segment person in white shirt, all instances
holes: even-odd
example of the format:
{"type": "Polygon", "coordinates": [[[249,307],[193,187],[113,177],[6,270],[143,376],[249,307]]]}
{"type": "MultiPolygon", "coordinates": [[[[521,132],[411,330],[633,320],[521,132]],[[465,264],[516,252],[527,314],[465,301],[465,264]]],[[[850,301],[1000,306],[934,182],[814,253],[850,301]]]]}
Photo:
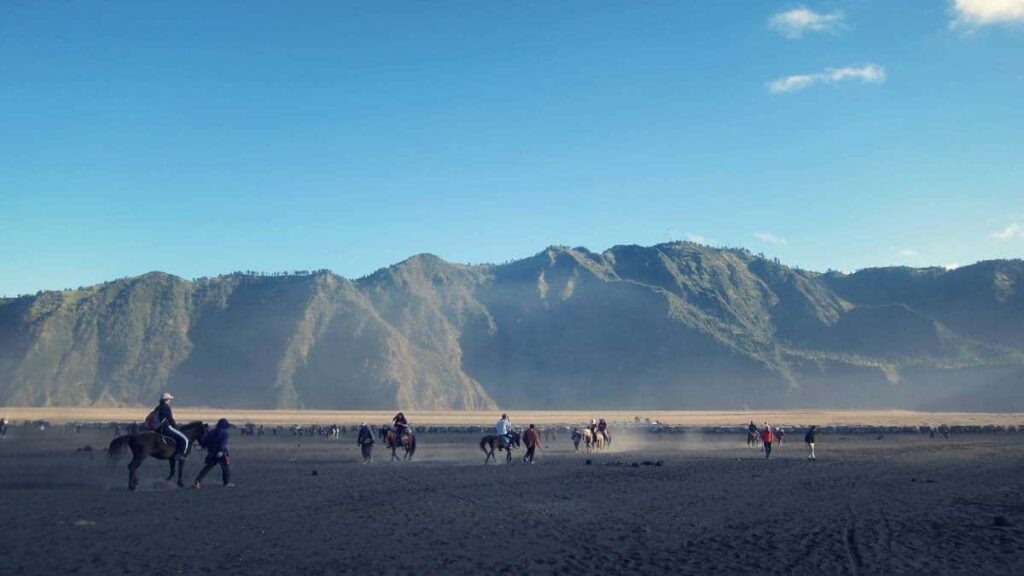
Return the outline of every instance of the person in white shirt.
{"type": "Polygon", "coordinates": [[[511,444],[511,432],[513,431],[513,427],[507,414],[502,414],[501,419],[498,420],[496,424],[496,433],[504,438],[507,444],[511,444]]]}

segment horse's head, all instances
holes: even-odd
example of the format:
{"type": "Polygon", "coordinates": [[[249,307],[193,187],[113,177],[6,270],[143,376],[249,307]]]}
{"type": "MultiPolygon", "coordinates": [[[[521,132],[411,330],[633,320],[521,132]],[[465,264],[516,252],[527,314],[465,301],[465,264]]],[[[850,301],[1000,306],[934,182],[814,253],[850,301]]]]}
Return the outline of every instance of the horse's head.
{"type": "Polygon", "coordinates": [[[208,431],[209,426],[201,421],[193,421],[180,427],[180,431],[188,438],[190,442],[196,443],[201,445],[201,441],[208,431]]]}
{"type": "Polygon", "coordinates": [[[382,440],[386,440],[387,434],[391,431],[391,427],[387,425],[385,425],[380,427],[378,431],[380,439],[382,440]]]}

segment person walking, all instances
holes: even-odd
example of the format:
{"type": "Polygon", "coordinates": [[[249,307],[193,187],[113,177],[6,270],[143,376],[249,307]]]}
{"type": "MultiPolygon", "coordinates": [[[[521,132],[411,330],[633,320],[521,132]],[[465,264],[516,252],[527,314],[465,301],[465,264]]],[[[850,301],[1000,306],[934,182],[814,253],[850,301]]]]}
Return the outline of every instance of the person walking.
{"type": "Polygon", "coordinates": [[[222,470],[222,479],[224,487],[231,487],[235,486],[230,481],[230,474],[228,446],[230,424],[227,419],[221,418],[217,423],[215,429],[208,432],[203,439],[203,444],[207,449],[208,453],[204,466],[200,471],[193,484],[193,488],[202,489],[201,482],[212,469],[219,464],[222,470]]]}
{"type": "Polygon", "coordinates": [[[761,439],[763,444],[766,456],[766,459],[770,459],[772,449],[772,445],[774,441],[774,434],[769,424],[765,422],[761,435],[761,439]]]}
{"type": "Polygon", "coordinates": [[[360,427],[358,434],[357,443],[360,447],[364,465],[372,462],[372,449],[374,442],[374,438],[373,433],[367,423],[363,422],[360,427]]]}
{"type": "Polygon", "coordinates": [[[534,425],[535,424],[530,424],[523,436],[523,441],[527,449],[524,458],[524,462],[534,463],[534,457],[536,449],[541,447],[541,437],[534,425]]]}
{"type": "Polygon", "coordinates": [[[809,429],[805,435],[804,440],[809,447],[809,451],[808,460],[816,460],[815,450],[816,430],[816,426],[812,425],[809,429]]]}

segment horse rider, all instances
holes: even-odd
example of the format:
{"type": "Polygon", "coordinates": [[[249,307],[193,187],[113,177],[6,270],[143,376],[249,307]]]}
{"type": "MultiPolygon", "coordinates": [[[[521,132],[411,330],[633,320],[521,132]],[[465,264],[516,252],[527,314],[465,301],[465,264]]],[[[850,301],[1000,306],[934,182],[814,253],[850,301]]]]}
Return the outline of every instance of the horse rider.
{"type": "Polygon", "coordinates": [[[591,433],[591,438],[596,440],[597,424],[596,420],[592,418],[588,427],[591,433]]]}
{"type": "Polygon", "coordinates": [[[607,423],[605,419],[601,418],[598,422],[596,430],[604,437],[606,442],[611,441],[607,431],[607,423]]]}
{"type": "Polygon", "coordinates": [[[397,435],[398,443],[401,445],[404,435],[408,434],[409,428],[408,420],[407,419],[403,412],[399,412],[393,419],[393,423],[397,435]]]}
{"type": "Polygon", "coordinates": [[[0,437],[6,437],[7,430],[8,426],[8,422],[6,418],[0,418],[0,437]]]}
{"type": "Polygon", "coordinates": [[[154,409],[155,417],[157,424],[156,431],[161,433],[174,439],[177,449],[174,458],[180,461],[184,460],[185,456],[188,452],[189,444],[188,438],[180,431],[177,429],[171,407],[171,402],[175,399],[170,393],[164,392],[161,397],[158,406],[154,409]]]}
{"type": "Polygon", "coordinates": [[[496,434],[504,439],[506,445],[510,446],[512,443],[512,437],[511,435],[514,429],[507,414],[503,413],[501,417],[496,424],[496,434]]]}
{"type": "Polygon", "coordinates": [[[752,420],[749,424],[748,429],[748,433],[752,435],[756,434],[758,429],[757,428],[757,427],[752,420]]]}
{"type": "Polygon", "coordinates": [[[573,427],[572,431],[570,436],[572,441],[576,442],[582,439],[582,434],[579,427],[573,427]]]}

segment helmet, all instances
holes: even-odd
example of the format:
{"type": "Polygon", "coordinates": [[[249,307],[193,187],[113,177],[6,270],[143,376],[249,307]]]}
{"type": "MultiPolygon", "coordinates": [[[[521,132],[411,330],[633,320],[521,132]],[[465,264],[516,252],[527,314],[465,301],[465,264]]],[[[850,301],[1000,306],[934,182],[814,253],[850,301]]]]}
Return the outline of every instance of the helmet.
{"type": "Polygon", "coordinates": [[[593,417],[590,421],[591,424],[596,424],[595,418],[594,420],[593,417]]]}
{"type": "Polygon", "coordinates": [[[169,400],[173,400],[174,396],[167,392],[164,392],[161,396],[160,400],[162,401],[169,400]]]}

